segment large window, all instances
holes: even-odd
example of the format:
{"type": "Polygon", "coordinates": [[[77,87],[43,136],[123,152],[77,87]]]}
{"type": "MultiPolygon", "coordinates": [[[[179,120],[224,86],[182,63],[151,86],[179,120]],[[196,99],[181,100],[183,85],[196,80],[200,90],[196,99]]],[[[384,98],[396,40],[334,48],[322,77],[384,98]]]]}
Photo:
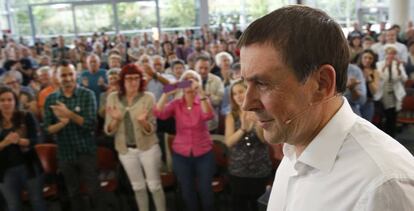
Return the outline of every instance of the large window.
{"type": "Polygon", "coordinates": [[[17,7],[13,9],[13,25],[16,26],[16,27],[11,30],[13,30],[12,33],[19,36],[31,36],[31,29],[29,15],[29,11],[27,6],[20,6],[22,7],[17,7]]]}
{"type": "Polygon", "coordinates": [[[245,9],[246,15],[246,19],[247,23],[249,23],[258,18],[276,9],[284,6],[289,4],[289,0],[245,0],[246,2],[246,11],[245,9]]]}
{"type": "Polygon", "coordinates": [[[140,1],[138,2],[128,2],[118,3],[117,6],[118,11],[117,12],[118,15],[119,29],[121,31],[151,29],[152,27],[156,27],[156,5],[154,1],[140,1]]]}
{"type": "Polygon", "coordinates": [[[287,0],[228,0],[224,1],[220,0],[209,0],[209,23],[214,26],[220,24],[228,24],[237,23],[242,25],[243,27],[254,20],[264,15],[273,10],[281,7],[288,4],[290,2],[287,0]]]}
{"type": "Polygon", "coordinates": [[[161,27],[164,28],[188,27],[192,27],[197,25],[196,22],[196,16],[195,1],[199,0],[159,0],[160,13],[161,19],[161,27]]]}
{"type": "Polygon", "coordinates": [[[241,0],[225,0],[227,1],[219,0],[209,0],[209,24],[213,26],[216,26],[220,24],[224,24],[239,23],[240,21],[240,16],[243,12],[244,8],[241,0]]]}
{"type": "Polygon", "coordinates": [[[77,33],[85,33],[105,31],[114,31],[115,29],[114,15],[113,13],[112,4],[96,4],[92,5],[88,4],[82,5],[84,4],[74,4],[76,21],[77,29],[77,33]]]}
{"type": "MultiPolygon", "coordinates": [[[[0,11],[5,9],[4,1],[9,1],[11,6],[10,17],[12,32],[15,36],[32,36],[32,31],[29,8],[31,4],[34,25],[36,30],[33,34],[37,36],[48,36],[62,34],[70,35],[102,31],[113,32],[117,29],[122,32],[127,33],[138,30],[150,31],[157,27],[157,20],[155,0],[0,0],[4,4],[0,5],[0,11]]],[[[206,21],[198,18],[206,18],[199,15],[206,8],[197,8],[203,3],[208,2],[209,18],[208,23],[213,27],[222,24],[229,29],[234,22],[243,28],[256,19],[277,8],[296,2],[296,0],[158,0],[160,11],[160,23],[163,31],[174,30],[180,30],[191,27],[199,27],[198,23],[206,21]]],[[[391,1],[387,0],[307,0],[301,1],[311,6],[323,9],[343,26],[349,26],[356,20],[363,22],[376,22],[388,20],[388,8],[391,1]]],[[[9,27],[6,15],[0,13],[1,19],[0,28],[9,27]]]]}
{"type": "Polygon", "coordinates": [[[36,35],[44,36],[45,35],[69,34],[75,33],[74,32],[73,19],[72,12],[70,4],[54,4],[56,5],[40,6],[34,6],[32,10],[35,24],[36,28],[36,35]]]}

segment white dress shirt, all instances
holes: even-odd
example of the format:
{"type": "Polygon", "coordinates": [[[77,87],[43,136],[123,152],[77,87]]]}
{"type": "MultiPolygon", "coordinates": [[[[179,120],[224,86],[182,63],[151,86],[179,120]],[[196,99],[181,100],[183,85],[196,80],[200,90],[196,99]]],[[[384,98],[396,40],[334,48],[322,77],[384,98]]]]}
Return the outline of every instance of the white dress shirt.
{"type": "Polygon", "coordinates": [[[339,110],[306,148],[298,158],[296,158],[295,147],[286,143],[283,150],[285,155],[277,171],[268,205],[267,211],[354,211],[358,210],[371,211],[381,211],[385,210],[396,211],[414,211],[414,157],[402,145],[367,121],[353,113],[349,104],[344,97],[344,103],[339,110]]]}

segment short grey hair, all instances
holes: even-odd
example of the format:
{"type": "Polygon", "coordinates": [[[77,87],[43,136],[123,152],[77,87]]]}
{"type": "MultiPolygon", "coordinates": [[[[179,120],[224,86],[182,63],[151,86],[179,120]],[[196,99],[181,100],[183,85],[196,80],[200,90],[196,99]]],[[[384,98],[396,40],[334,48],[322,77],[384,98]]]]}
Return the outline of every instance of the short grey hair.
{"type": "Polygon", "coordinates": [[[160,59],[160,60],[164,65],[165,61],[165,60],[162,56],[158,55],[154,55],[153,57],[152,55],[152,61],[154,61],[156,59],[160,59]]]}
{"type": "Polygon", "coordinates": [[[40,68],[36,71],[37,75],[41,75],[43,73],[48,73],[50,77],[52,75],[52,71],[51,67],[47,66],[44,66],[40,68]]]}
{"type": "Polygon", "coordinates": [[[17,71],[8,71],[4,73],[1,77],[1,83],[4,84],[4,79],[7,78],[11,78],[11,77],[17,80],[19,84],[22,84],[22,79],[18,73],[17,71]]]}
{"type": "Polygon", "coordinates": [[[215,64],[216,62],[217,66],[220,66],[221,64],[221,58],[223,57],[227,57],[229,59],[230,63],[230,66],[233,62],[233,60],[234,60],[232,55],[227,52],[223,52],[225,51],[218,53],[215,57],[215,64]]]}
{"type": "Polygon", "coordinates": [[[121,68],[112,68],[108,70],[106,74],[107,78],[108,77],[111,75],[119,75],[120,71],[121,73],[121,68]]]}
{"type": "Polygon", "coordinates": [[[185,71],[184,71],[179,80],[180,81],[182,81],[186,79],[184,78],[188,75],[190,75],[196,78],[200,85],[200,86],[202,85],[202,81],[201,77],[199,73],[193,70],[187,70],[185,71]]]}

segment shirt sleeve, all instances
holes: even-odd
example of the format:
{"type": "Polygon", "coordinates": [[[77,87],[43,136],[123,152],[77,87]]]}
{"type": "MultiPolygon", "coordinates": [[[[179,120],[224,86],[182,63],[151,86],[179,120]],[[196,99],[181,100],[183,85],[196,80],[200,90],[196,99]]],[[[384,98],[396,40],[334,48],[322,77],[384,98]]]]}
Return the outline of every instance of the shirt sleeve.
{"type": "Polygon", "coordinates": [[[210,94],[210,99],[213,106],[219,106],[223,98],[224,94],[224,85],[221,81],[217,80],[218,81],[215,81],[212,92],[210,94]]]}
{"type": "MultiPolygon", "coordinates": [[[[111,114],[110,116],[108,112],[105,112],[104,132],[108,135],[112,135],[111,136],[115,134],[115,130],[110,132],[108,131],[108,127],[112,119],[111,114]]],[[[110,107],[114,106],[114,104],[115,104],[113,99],[115,95],[114,93],[110,93],[107,97],[105,101],[105,106],[110,107]]],[[[102,105],[101,103],[100,105],[102,105]]]]}
{"type": "Polygon", "coordinates": [[[44,106],[44,119],[43,117],[44,129],[45,131],[49,131],[46,129],[51,125],[52,125],[56,122],[56,118],[53,113],[51,108],[50,107],[54,101],[52,97],[53,97],[53,95],[49,95],[46,99],[44,106]]]}
{"type": "Polygon", "coordinates": [[[387,210],[391,210],[408,211],[413,210],[414,204],[414,180],[410,179],[395,179],[395,178],[387,181],[382,184],[366,195],[359,203],[355,210],[378,211],[387,210]]]}
{"type": "Polygon", "coordinates": [[[155,105],[153,108],[153,111],[154,115],[160,119],[165,120],[169,118],[170,117],[175,116],[175,106],[177,105],[176,100],[173,100],[166,105],[162,111],[158,110],[155,105]]]}
{"type": "Polygon", "coordinates": [[[96,120],[97,112],[97,107],[94,93],[91,91],[83,92],[82,107],[80,114],[84,119],[84,124],[83,122],[82,128],[83,128],[90,131],[95,129],[96,120]]]}
{"type": "Polygon", "coordinates": [[[361,93],[361,95],[358,99],[354,100],[353,100],[351,96],[352,96],[351,92],[346,92],[345,95],[347,97],[348,101],[352,103],[353,104],[357,104],[361,106],[364,105],[367,99],[367,92],[366,88],[365,79],[363,75],[361,70],[357,66],[353,65],[352,64],[349,68],[348,78],[350,76],[355,78],[356,80],[360,81],[360,83],[356,85],[355,89],[360,93],[361,93]]]}
{"type": "Polygon", "coordinates": [[[29,139],[30,143],[30,148],[32,148],[39,140],[39,128],[38,121],[37,121],[32,113],[28,112],[25,117],[26,124],[27,128],[27,138],[29,139]]]}
{"type": "Polygon", "coordinates": [[[201,119],[204,121],[208,121],[214,119],[215,115],[214,109],[211,104],[212,103],[208,102],[209,103],[209,107],[211,108],[210,112],[208,112],[206,113],[201,110],[201,119]]]}

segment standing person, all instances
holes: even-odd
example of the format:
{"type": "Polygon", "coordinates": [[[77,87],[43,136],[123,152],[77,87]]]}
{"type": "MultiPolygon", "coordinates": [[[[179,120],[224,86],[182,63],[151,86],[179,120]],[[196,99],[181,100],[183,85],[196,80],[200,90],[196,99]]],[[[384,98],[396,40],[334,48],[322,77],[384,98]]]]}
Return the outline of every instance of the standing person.
{"type": "Polygon", "coordinates": [[[211,61],[209,57],[200,56],[196,58],[195,65],[195,70],[200,74],[202,81],[202,86],[199,88],[202,88],[214,108],[215,115],[214,119],[208,122],[209,131],[215,131],[218,127],[219,118],[218,117],[219,112],[221,103],[224,95],[224,85],[221,79],[217,76],[211,73],[210,74],[211,66],[211,61]]]}
{"type": "Polygon", "coordinates": [[[269,154],[268,144],[266,144],[263,135],[263,128],[259,127],[254,121],[253,112],[247,111],[242,111],[240,108],[244,100],[246,90],[246,86],[242,80],[233,83],[230,87],[230,96],[231,112],[226,116],[225,133],[225,143],[230,149],[230,160],[228,168],[230,175],[230,183],[232,199],[232,209],[235,211],[258,211],[257,202],[258,198],[266,191],[266,186],[271,175],[272,165],[269,154]]]}
{"type": "Polygon", "coordinates": [[[357,61],[359,56],[363,49],[362,42],[362,38],[360,35],[356,34],[353,35],[352,34],[349,41],[350,55],[351,53],[350,58],[351,63],[355,64],[357,61]]]}
{"type": "Polygon", "coordinates": [[[105,113],[107,97],[108,97],[110,93],[115,92],[119,90],[119,74],[121,70],[120,68],[112,68],[111,70],[110,68],[106,74],[108,79],[108,86],[106,91],[102,93],[101,93],[99,101],[100,102],[99,105],[98,113],[100,117],[104,118],[105,117],[105,113]]]}
{"type": "Polygon", "coordinates": [[[224,92],[222,100],[220,107],[220,114],[222,115],[226,115],[229,113],[230,107],[230,91],[231,77],[232,71],[231,66],[233,62],[233,58],[230,53],[224,52],[219,52],[215,57],[215,63],[217,64],[220,69],[220,74],[216,76],[218,76],[222,79],[224,88],[224,92]]]}
{"type": "Polygon", "coordinates": [[[375,109],[374,100],[374,96],[379,88],[380,82],[380,77],[378,72],[376,68],[377,56],[371,49],[365,49],[361,54],[358,60],[358,65],[362,71],[365,79],[365,84],[367,92],[367,101],[360,108],[361,116],[368,121],[372,121],[374,115],[375,109]]]}
{"type": "MultiPolygon", "coordinates": [[[[95,99],[99,100],[100,96],[100,94],[104,92],[104,91],[107,87],[107,79],[106,70],[100,68],[100,64],[101,64],[99,56],[95,54],[92,54],[87,57],[87,61],[88,69],[83,71],[80,76],[79,79],[79,83],[83,86],[93,91],[95,95],[95,99]]],[[[98,108],[99,106],[99,102],[97,102],[98,108]]]]}
{"type": "Polygon", "coordinates": [[[40,163],[33,146],[38,142],[37,122],[32,113],[22,111],[19,107],[19,101],[17,95],[10,88],[2,87],[0,89],[0,168],[0,180],[1,182],[0,189],[6,200],[9,211],[18,211],[22,210],[22,203],[21,194],[25,187],[28,190],[30,201],[34,211],[46,211],[46,204],[43,198],[43,178],[40,163]]]}
{"type": "Polygon", "coordinates": [[[56,91],[59,87],[59,83],[56,76],[56,69],[48,66],[45,66],[38,69],[38,72],[42,72],[43,73],[38,73],[39,77],[40,78],[38,79],[43,78],[42,80],[46,82],[42,83],[44,84],[44,88],[42,88],[38,95],[37,100],[37,104],[41,121],[42,121],[44,114],[44,106],[47,96],[56,91]]]}
{"type": "Polygon", "coordinates": [[[380,87],[378,91],[375,96],[375,99],[381,101],[383,105],[385,118],[385,132],[394,138],[396,132],[397,114],[401,109],[402,105],[402,101],[406,94],[404,84],[407,79],[407,77],[403,62],[398,58],[398,48],[393,44],[386,44],[384,48],[385,50],[385,60],[378,62],[377,65],[380,75],[380,87]]]}
{"type": "Polygon", "coordinates": [[[296,5],[281,8],[272,12],[253,22],[245,31],[239,40],[242,76],[248,85],[242,109],[254,112],[259,124],[264,130],[264,138],[271,143],[284,143],[283,150],[285,156],[278,167],[272,189],[267,210],[271,211],[292,210],[318,211],[323,210],[411,210],[414,206],[414,158],[407,149],[367,121],[353,113],[348,101],[342,96],[346,88],[346,79],[349,54],[347,42],[339,25],[324,12],[309,7],[296,5]]]}
{"type": "Polygon", "coordinates": [[[174,78],[177,82],[181,76],[186,69],[184,61],[179,59],[178,59],[171,61],[171,72],[174,77],[174,78]]]}
{"type": "Polygon", "coordinates": [[[97,148],[94,138],[94,134],[96,123],[97,110],[95,96],[93,92],[87,89],[77,86],[76,81],[76,72],[74,66],[64,60],[57,68],[57,75],[60,85],[60,89],[47,97],[45,104],[45,109],[44,124],[48,133],[56,135],[57,150],[57,156],[60,169],[63,175],[73,211],[85,210],[86,208],[83,202],[80,188],[81,178],[86,186],[87,192],[91,198],[96,210],[105,210],[102,198],[102,193],[98,177],[96,148],[97,148]]]}
{"type": "Polygon", "coordinates": [[[347,80],[346,89],[343,95],[345,96],[351,107],[354,112],[360,116],[361,116],[361,107],[366,103],[367,97],[367,92],[365,84],[365,79],[361,69],[356,65],[352,64],[349,64],[347,70],[347,80]]]}
{"type": "Polygon", "coordinates": [[[156,122],[152,110],[155,104],[155,99],[153,94],[144,91],[145,81],[143,71],[134,64],[130,64],[123,67],[120,74],[119,91],[110,93],[107,99],[107,105],[105,121],[105,132],[110,135],[115,135],[115,147],[119,154],[119,158],[126,172],[134,190],[137,203],[140,211],[149,211],[149,204],[146,183],[151,193],[157,211],[166,211],[166,206],[165,197],[162,187],[160,175],[161,161],[161,152],[156,134],[156,122]]]}
{"type": "Polygon", "coordinates": [[[176,135],[173,141],[172,148],[172,152],[173,168],[179,182],[182,192],[185,204],[188,211],[198,211],[198,205],[197,190],[199,190],[202,207],[204,211],[213,211],[214,209],[212,182],[215,171],[215,164],[214,155],[212,149],[212,142],[207,125],[207,121],[212,119],[214,115],[213,109],[209,101],[201,87],[201,78],[199,74],[192,70],[187,70],[181,75],[180,82],[187,80],[192,81],[191,87],[183,88],[183,97],[174,100],[166,104],[169,97],[176,93],[176,89],[167,93],[163,93],[154,110],[155,115],[161,119],[166,119],[170,117],[175,117],[176,129],[176,135]]]}

